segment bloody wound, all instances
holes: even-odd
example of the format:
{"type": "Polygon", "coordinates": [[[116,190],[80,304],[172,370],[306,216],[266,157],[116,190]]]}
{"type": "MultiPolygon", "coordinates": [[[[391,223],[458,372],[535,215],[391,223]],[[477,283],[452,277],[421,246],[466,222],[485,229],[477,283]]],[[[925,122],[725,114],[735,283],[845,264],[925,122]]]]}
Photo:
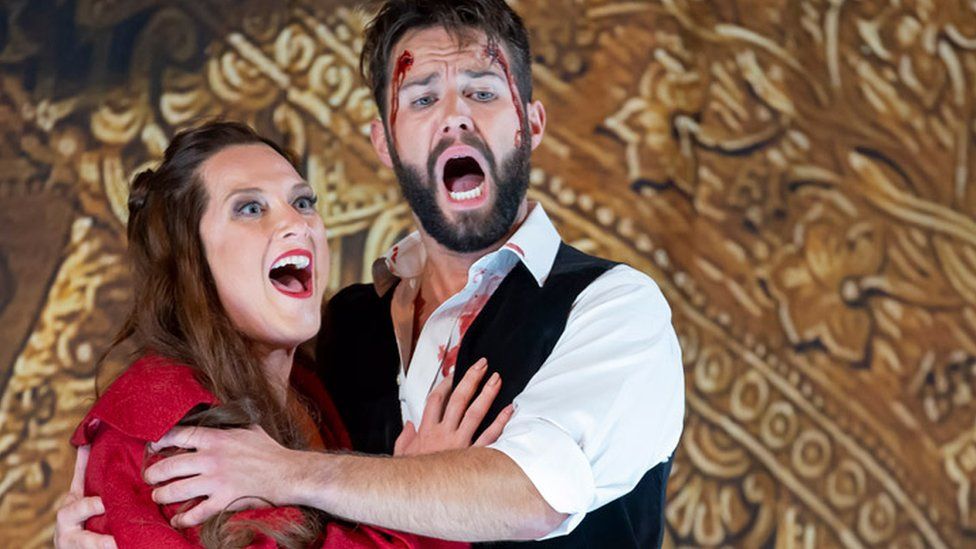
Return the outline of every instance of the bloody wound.
{"type": "Polygon", "coordinates": [[[395,135],[395,126],[399,108],[399,92],[407,74],[412,67],[414,62],[413,54],[408,50],[406,50],[398,57],[395,67],[393,77],[393,84],[392,88],[390,122],[391,136],[394,146],[396,142],[395,135]]]}

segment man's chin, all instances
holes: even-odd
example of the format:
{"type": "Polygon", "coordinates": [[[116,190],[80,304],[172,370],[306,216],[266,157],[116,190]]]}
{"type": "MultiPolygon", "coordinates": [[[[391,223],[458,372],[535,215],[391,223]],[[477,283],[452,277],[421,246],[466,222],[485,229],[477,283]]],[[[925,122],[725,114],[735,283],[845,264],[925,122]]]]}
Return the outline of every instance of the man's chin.
{"type": "Polygon", "coordinates": [[[439,232],[431,235],[439,244],[452,251],[459,253],[468,253],[482,251],[492,247],[505,237],[507,231],[492,230],[498,227],[487,226],[482,217],[478,215],[478,219],[468,219],[465,223],[452,224],[448,230],[439,232]]]}

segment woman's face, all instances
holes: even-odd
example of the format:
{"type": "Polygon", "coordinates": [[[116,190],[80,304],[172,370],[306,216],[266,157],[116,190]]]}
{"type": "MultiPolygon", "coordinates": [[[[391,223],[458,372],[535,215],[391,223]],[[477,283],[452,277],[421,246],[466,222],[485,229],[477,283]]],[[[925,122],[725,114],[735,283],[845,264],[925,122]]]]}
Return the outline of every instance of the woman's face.
{"type": "Polygon", "coordinates": [[[329,252],[324,225],[316,209],[313,191],[286,159],[265,144],[249,144],[228,147],[213,155],[201,166],[200,175],[209,199],[200,224],[200,235],[221,302],[234,325],[248,338],[262,345],[274,348],[293,347],[315,336],[320,326],[320,307],[328,275],[329,252]]]}

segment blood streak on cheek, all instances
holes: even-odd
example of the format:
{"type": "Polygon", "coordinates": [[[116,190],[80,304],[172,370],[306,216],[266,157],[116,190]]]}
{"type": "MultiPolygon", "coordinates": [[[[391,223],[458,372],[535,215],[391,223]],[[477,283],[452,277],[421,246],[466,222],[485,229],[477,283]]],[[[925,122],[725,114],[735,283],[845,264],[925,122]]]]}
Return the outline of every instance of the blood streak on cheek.
{"type": "Polygon", "coordinates": [[[525,131],[524,125],[524,113],[520,96],[513,76],[511,72],[509,63],[502,49],[494,42],[489,42],[485,49],[485,55],[494,62],[498,62],[505,74],[513,101],[518,119],[519,126],[515,135],[515,148],[521,147],[522,138],[525,131]]]}
{"type": "Polygon", "coordinates": [[[410,51],[406,50],[399,56],[396,62],[392,79],[391,98],[390,127],[395,145],[395,132],[394,130],[399,109],[399,93],[407,74],[411,69],[414,63],[414,57],[410,51]]]}

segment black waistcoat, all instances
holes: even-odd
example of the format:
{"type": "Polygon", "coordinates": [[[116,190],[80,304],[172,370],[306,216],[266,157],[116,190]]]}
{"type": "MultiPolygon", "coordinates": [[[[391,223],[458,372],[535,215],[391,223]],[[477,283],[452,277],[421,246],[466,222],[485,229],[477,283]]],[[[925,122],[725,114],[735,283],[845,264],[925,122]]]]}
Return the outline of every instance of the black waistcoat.
{"type": "MultiPolygon", "coordinates": [[[[499,371],[503,381],[501,390],[479,431],[519,394],[549,355],[564,329],[571,307],[579,293],[615,264],[585,254],[562,243],[546,283],[541,288],[523,263],[519,262],[497,289],[467,331],[459,349],[454,383],[458,382],[468,367],[480,357],[488,358],[488,372],[499,371]]],[[[369,453],[392,453],[393,444],[402,427],[398,386],[399,356],[391,316],[392,289],[383,297],[378,297],[373,286],[360,284],[345,289],[334,296],[326,309],[317,349],[319,370],[348,430],[355,450],[369,453]]],[[[644,476],[632,492],[592,512],[568,535],[540,542],[502,542],[483,545],[495,547],[587,548],[591,547],[638,548],[659,546],[663,535],[665,486],[672,462],[668,461],[655,467],[644,476]]]]}

